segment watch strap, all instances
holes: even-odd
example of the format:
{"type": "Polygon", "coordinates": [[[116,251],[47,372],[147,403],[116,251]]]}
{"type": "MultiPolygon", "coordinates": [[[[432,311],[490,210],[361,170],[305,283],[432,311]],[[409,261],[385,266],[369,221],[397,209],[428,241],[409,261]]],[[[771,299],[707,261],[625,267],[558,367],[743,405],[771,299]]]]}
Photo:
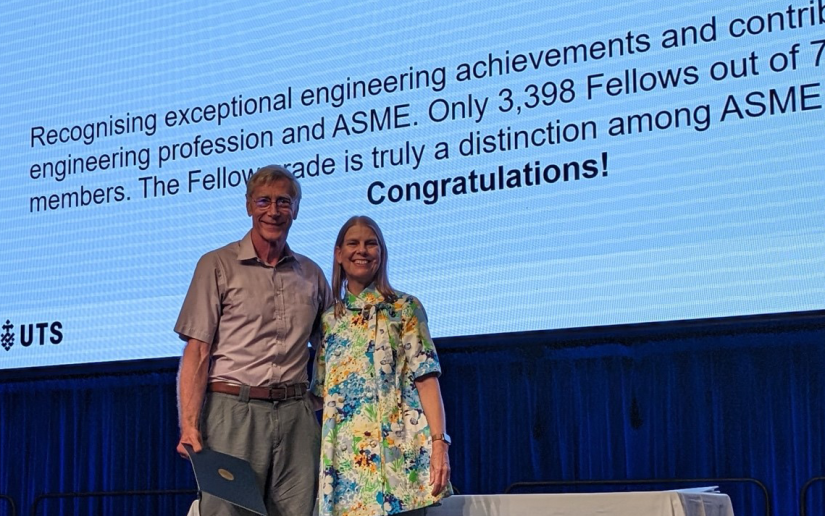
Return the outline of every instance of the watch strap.
{"type": "Polygon", "coordinates": [[[451,439],[449,435],[445,433],[437,433],[431,435],[431,440],[434,441],[443,441],[447,444],[450,445],[451,443],[451,439]]]}

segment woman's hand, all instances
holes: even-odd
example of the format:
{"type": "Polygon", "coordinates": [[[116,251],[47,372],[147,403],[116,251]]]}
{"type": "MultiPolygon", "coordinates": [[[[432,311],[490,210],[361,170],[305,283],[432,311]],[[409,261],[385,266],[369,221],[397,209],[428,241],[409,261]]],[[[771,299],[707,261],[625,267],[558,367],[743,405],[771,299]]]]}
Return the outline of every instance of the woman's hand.
{"type": "MultiPolygon", "coordinates": [[[[431,435],[443,434],[446,428],[444,410],[438,379],[435,373],[416,378],[415,385],[419,393],[423,411],[428,423],[431,435]]],[[[448,485],[450,474],[450,468],[448,452],[449,448],[448,442],[442,439],[434,439],[432,443],[432,450],[430,460],[430,479],[429,483],[432,487],[432,494],[437,495],[448,485]]]]}
{"type": "Polygon", "coordinates": [[[450,468],[448,451],[450,446],[443,440],[437,440],[432,442],[432,454],[430,460],[430,481],[429,483],[432,487],[432,495],[438,495],[448,484],[450,477],[450,468]]]}

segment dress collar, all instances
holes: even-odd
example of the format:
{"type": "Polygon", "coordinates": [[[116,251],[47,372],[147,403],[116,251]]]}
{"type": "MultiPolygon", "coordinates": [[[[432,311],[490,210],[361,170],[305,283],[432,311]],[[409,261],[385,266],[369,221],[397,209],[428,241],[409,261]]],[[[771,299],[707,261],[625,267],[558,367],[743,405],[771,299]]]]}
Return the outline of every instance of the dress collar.
{"type": "Polygon", "coordinates": [[[361,310],[368,306],[379,306],[385,304],[384,296],[378,291],[373,282],[357,295],[355,295],[347,290],[344,300],[344,303],[349,310],[356,311],[361,310]]]}

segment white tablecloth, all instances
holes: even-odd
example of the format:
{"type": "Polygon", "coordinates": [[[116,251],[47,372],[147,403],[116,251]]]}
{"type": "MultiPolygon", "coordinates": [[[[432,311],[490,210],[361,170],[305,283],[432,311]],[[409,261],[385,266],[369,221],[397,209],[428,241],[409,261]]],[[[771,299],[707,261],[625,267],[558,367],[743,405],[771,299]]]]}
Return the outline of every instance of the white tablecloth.
{"type": "Polygon", "coordinates": [[[648,492],[597,493],[587,494],[529,494],[507,495],[457,495],[446,499],[441,506],[430,509],[426,516],[734,516],[729,497],[723,494],[670,491],[648,492]]]}

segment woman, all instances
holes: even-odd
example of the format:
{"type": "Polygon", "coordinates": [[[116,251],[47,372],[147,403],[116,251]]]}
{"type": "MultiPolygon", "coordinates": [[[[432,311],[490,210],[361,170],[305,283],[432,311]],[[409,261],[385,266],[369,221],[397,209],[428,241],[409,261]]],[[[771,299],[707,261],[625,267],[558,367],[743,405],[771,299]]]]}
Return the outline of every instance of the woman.
{"type": "Polygon", "coordinates": [[[370,217],[358,216],[347,220],[336,238],[332,285],[335,304],[323,316],[324,339],[316,355],[315,376],[312,392],[323,399],[322,447],[318,512],[322,516],[343,516],[395,514],[423,514],[425,508],[450,495],[448,448],[451,440],[446,433],[444,412],[438,379],[440,367],[423,308],[415,297],[393,290],[387,278],[387,249],[380,229],[370,217]]]}

